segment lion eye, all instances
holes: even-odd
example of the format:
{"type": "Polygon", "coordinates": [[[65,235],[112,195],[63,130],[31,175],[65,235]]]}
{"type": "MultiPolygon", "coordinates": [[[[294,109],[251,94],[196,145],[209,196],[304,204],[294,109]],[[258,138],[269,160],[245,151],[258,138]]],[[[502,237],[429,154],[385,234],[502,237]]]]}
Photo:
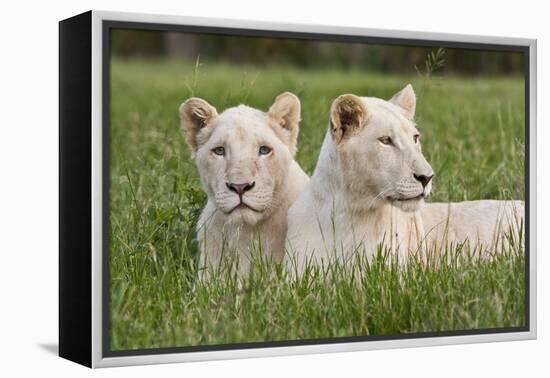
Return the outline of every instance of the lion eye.
{"type": "Polygon", "coordinates": [[[212,150],[214,154],[218,155],[219,156],[224,156],[225,154],[225,148],[221,146],[218,146],[212,150]]]}
{"type": "Polygon", "coordinates": [[[417,134],[413,136],[414,143],[417,144],[419,142],[420,136],[421,135],[417,134]]]}
{"type": "Polygon", "coordinates": [[[265,155],[269,154],[272,150],[270,147],[266,146],[260,146],[259,150],[259,154],[261,155],[265,155]]]}
{"type": "Polygon", "coordinates": [[[378,138],[378,139],[382,144],[387,145],[392,145],[393,143],[391,137],[387,136],[383,137],[378,138]]]}

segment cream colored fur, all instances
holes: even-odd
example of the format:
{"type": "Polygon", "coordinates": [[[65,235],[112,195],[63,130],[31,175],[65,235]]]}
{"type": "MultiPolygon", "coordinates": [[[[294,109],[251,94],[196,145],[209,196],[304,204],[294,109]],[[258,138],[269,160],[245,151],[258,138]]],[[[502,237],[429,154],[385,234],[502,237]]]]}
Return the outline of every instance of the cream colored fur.
{"type": "Polygon", "coordinates": [[[388,101],[375,98],[344,95],[336,99],[331,108],[329,129],[325,137],[315,171],[309,183],[289,210],[286,263],[292,269],[301,272],[307,263],[324,264],[335,259],[346,260],[353,251],[371,256],[381,242],[404,262],[411,253],[421,250],[420,246],[431,246],[465,242],[485,249],[492,245],[496,235],[511,226],[515,227],[523,216],[523,201],[478,201],[455,203],[423,203],[431,190],[431,180],[425,187],[417,177],[434,175],[432,169],[422,153],[414,118],[416,99],[412,86],[408,85],[388,101]]]}
{"type": "Polygon", "coordinates": [[[207,203],[201,214],[197,227],[197,237],[201,252],[199,267],[204,274],[225,266],[225,262],[238,260],[240,273],[246,273],[249,269],[249,260],[255,252],[282,262],[287,224],[287,211],[309,179],[293,158],[296,147],[300,117],[300,103],[297,97],[289,92],[279,95],[267,113],[244,105],[228,109],[218,115],[215,108],[202,99],[191,98],[180,106],[181,124],[198,169],[203,187],[208,196],[207,203]],[[241,193],[235,189],[247,183],[251,188],[241,193]]]}

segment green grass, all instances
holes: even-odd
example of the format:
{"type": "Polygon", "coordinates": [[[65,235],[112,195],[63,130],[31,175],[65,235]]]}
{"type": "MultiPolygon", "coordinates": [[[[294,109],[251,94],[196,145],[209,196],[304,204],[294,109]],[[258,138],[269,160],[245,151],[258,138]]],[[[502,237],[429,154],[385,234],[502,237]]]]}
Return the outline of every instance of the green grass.
{"type": "Polygon", "coordinates": [[[404,267],[388,262],[382,253],[353,277],[334,266],[328,274],[315,273],[298,283],[286,277],[281,268],[265,262],[258,263],[250,280],[239,284],[234,276],[228,275],[207,284],[196,283],[194,227],[206,198],[201,188],[196,169],[180,131],[177,111],[179,104],[192,95],[205,98],[219,110],[242,103],[266,110],[278,94],[286,90],[297,94],[302,102],[302,119],[297,160],[309,174],[313,171],[327,126],[329,104],[338,94],[349,93],[387,98],[411,81],[418,95],[417,121],[423,137],[423,151],[436,172],[433,201],[455,201],[485,198],[524,199],[523,145],[524,141],[524,86],[521,78],[422,78],[411,72],[409,76],[384,75],[359,71],[305,70],[289,67],[232,66],[204,63],[197,74],[190,62],[113,61],[111,76],[111,256],[111,349],[116,350],[295,339],[519,326],[524,325],[524,260],[522,246],[501,252],[491,261],[469,258],[460,248],[445,252],[446,264],[420,264],[414,262],[404,267]]]}

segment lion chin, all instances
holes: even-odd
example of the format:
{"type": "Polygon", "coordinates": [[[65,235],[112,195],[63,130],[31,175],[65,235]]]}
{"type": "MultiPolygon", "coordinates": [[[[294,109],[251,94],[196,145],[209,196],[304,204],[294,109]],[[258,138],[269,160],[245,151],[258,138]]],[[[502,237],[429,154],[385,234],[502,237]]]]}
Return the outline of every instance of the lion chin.
{"type": "Polygon", "coordinates": [[[227,213],[228,222],[235,224],[239,224],[243,223],[249,226],[255,226],[263,220],[264,216],[263,211],[254,210],[250,208],[243,205],[239,205],[238,207],[233,210],[228,214],[227,213]]]}
{"type": "Polygon", "coordinates": [[[392,205],[405,212],[412,213],[417,211],[421,208],[424,203],[424,198],[422,197],[417,197],[415,198],[403,200],[392,200],[391,203],[392,205]]]}

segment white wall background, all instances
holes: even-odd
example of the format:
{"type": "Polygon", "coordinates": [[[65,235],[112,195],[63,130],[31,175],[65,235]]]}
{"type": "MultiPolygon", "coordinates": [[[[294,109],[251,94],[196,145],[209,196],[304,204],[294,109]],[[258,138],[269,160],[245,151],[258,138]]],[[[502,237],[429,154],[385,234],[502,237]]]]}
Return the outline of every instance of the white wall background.
{"type": "Polygon", "coordinates": [[[319,0],[223,1],[204,0],[196,1],[141,0],[97,1],[20,1],[4,1],[0,15],[0,94],[0,291],[0,377],[37,376],[76,377],[94,374],[101,377],[128,376],[136,377],[161,376],[217,377],[224,376],[308,377],[385,376],[458,377],[479,376],[511,377],[530,376],[550,376],[550,343],[548,305],[549,270],[545,254],[550,241],[548,231],[543,233],[548,205],[544,197],[544,188],[548,189],[550,155],[548,125],[550,95],[549,60],[550,27],[544,1],[477,1],[464,0],[452,2],[411,0],[373,1],[340,0],[323,3],[319,0]],[[96,9],[259,20],[437,32],[462,33],[537,38],[539,42],[538,131],[539,167],[538,184],[539,202],[538,245],[539,339],[535,341],[363,352],[110,369],[93,372],[54,356],[57,340],[57,313],[58,133],[57,129],[58,57],[58,28],[57,21],[90,9],[96,9]]]}

